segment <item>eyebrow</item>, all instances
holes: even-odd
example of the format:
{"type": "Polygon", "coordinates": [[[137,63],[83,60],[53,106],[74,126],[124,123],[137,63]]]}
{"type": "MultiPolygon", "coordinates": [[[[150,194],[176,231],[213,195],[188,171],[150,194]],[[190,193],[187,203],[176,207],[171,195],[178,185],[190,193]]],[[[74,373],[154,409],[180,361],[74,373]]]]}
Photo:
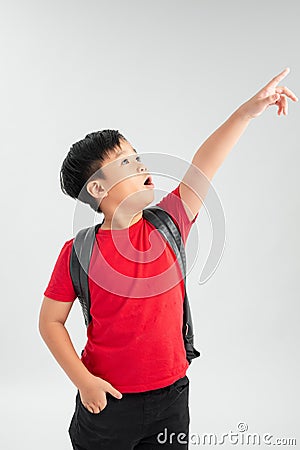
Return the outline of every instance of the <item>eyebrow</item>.
{"type": "MultiPolygon", "coordinates": [[[[117,152],[117,156],[119,156],[126,153],[126,151],[122,149],[122,150],[117,152]]],[[[137,151],[134,147],[133,149],[136,154],[137,154],[137,151]]]]}

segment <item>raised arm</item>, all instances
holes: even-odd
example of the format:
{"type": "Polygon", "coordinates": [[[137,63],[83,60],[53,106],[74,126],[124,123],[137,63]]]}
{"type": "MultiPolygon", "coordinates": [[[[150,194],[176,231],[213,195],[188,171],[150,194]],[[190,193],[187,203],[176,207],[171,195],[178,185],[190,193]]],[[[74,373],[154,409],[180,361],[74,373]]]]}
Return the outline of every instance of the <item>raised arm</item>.
{"type": "Polygon", "coordinates": [[[210,181],[229,153],[245,130],[252,119],[262,114],[269,106],[274,105],[278,107],[278,115],[282,114],[287,115],[288,107],[287,97],[294,101],[299,101],[294,93],[285,86],[278,86],[279,82],[288,74],[290,69],[287,68],[276,76],[255,95],[239,107],[200,147],[193,157],[191,164],[180,185],[180,195],[186,208],[189,218],[193,219],[199,210],[210,186],[210,181]]]}

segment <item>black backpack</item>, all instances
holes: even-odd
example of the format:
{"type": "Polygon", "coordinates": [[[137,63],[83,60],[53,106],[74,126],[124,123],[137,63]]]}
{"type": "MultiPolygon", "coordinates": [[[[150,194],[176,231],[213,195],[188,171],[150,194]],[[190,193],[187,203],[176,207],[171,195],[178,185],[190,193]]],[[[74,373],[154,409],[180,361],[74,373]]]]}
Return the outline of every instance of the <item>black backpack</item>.
{"type": "MultiPolygon", "coordinates": [[[[185,295],[183,305],[183,326],[182,330],[187,359],[190,365],[191,360],[200,356],[200,352],[194,348],[194,338],[191,312],[186,290],[186,257],[184,245],[178,228],[169,214],[157,205],[143,209],[143,217],[155,226],[162,235],[170,244],[175,254],[180,266],[183,275],[185,290],[185,295]]],[[[102,223],[92,226],[78,231],[73,242],[70,260],[70,273],[74,288],[81,305],[86,326],[88,326],[92,319],[90,313],[90,296],[88,282],[88,269],[97,232],[102,223]]]]}

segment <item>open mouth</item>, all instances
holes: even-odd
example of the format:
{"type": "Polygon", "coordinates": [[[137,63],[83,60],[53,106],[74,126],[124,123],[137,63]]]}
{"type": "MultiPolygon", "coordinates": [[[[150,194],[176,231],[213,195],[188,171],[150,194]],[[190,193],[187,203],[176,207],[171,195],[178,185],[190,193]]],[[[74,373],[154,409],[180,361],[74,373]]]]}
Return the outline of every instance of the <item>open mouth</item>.
{"type": "Polygon", "coordinates": [[[145,181],[144,184],[144,185],[154,187],[153,180],[152,182],[152,177],[150,176],[148,176],[145,181]]]}

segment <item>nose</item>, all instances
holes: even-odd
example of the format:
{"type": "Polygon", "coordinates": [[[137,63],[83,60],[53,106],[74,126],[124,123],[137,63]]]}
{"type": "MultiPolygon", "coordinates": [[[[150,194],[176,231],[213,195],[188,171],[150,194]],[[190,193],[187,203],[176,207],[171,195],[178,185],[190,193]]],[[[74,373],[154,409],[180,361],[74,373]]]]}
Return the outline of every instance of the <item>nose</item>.
{"type": "Polygon", "coordinates": [[[140,165],[139,167],[138,165],[138,171],[140,172],[144,172],[148,170],[144,165],[140,165]]]}

